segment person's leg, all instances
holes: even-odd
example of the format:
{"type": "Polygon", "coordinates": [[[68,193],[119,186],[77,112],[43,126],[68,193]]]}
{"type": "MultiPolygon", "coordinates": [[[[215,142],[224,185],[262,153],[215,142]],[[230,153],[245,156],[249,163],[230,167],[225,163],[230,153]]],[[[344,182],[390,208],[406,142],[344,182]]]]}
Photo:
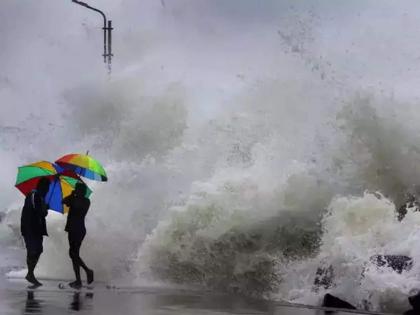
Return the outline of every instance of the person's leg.
{"type": "Polygon", "coordinates": [[[34,269],[32,264],[32,260],[31,258],[33,254],[33,249],[31,245],[31,239],[29,236],[25,235],[23,237],[25,244],[27,254],[26,259],[28,272],[27,273],[26,278],[32,278],[34,274],[34,269]]]}
{"type": "Polygon", "coordinates": [[[78,256],[77,255],[78,262],[81,268],[82,267],[86,273],[88,271],[90,270],[81,258],[80,256],[80,252],[78,256]]]}
{"type": "Polygon", "coordinates": [[[87,278],[87,283],[89,284],[93,282],[94,280],[94,271],[87,267],[87,266],[81,258],[79,254],[78,258],[78,262],[79,266],[83,268],[86,274],[87,278]]]}
{"type": "Polygon", "coordinates": [[[82,232],[84,233],[81,233],[79,241],[80,241],[79,249],[78,252],[78,256],[79,264],[84,270],[86,274],[87,278],[87,283],[89,284],[93,282],[94,280],[94,271],[89,268],[88,267],[81,258],[80,255],[80,248],[81,246],[86,233],[87,232],[82,232]]]}
{"type": "Polygon", "coordinates": [[[73,287],[80,287],[82,284],[80,276],[80,268],[78,264],[74,260],[72,261],[73,269],[75,274],[76,280],[70,283],[69,285],[73,287]]]}
{"type": "Polygon", "coordinates": [[[27,257],[28,272],[25,278],[26,280],[36,286],[41,286],[42,284],[36,278],[34,274],[34,270],[36,266],[37,262],[39,258],[39,255],[29,255],[28,259],[27,257]]]}
{"type": "Polygon", "coordinates": [[[43,285],[35,278],[34,271],[40,256],[43,250],[42,243],[42,235],[41,237],[31,236],[26,236],[25,238],[24,236],[26,246],[27,248],[27,262],[28,272],[25,278],[27,280],[33,284],[37,286],[43,285]]]}
{"type": "Polygon", "coordinates": [[[82,285],[81,280],[80,273],[80,269],[79,258],[78,260],[80,246],[79,243],[70,232],[68,236],[69,242],[69,255],[72,261],[73,268],[75,275],[76,279],[75,281],[70,283],[69,285],[73,287],[79,287],[82,285]]]}
{"type": "Polygon", "coordinates": [[[34,271],[36,264],[34,264],[34,255],[32,251],[27,250],[27,260],[26,258],[28,272],[27,273],[26,278],[29,282],[33,282],[32,281],[28,279],[33,279],[35,278],[34,273],[34,271]]]}

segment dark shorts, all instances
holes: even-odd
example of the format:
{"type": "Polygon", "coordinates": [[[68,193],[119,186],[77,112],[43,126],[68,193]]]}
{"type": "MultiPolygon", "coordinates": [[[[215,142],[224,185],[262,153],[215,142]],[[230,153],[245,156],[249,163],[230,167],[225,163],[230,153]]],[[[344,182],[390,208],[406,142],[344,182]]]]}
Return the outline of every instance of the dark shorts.
{"type": "Polygon", "coordinates": [[[70,258],[75,259],[80,258],[79,254],[81,245],[86,233],[85,231],[73,231],[68,233],[69,247],[69,252],[70,258]]]}
{"type": "Polygon", "coordinates": [[[86,234],[86,231],[84,230],[78,230],[74,231],[68,232],[68,236],[69,244],[76,243],[76,244],[80,243],[81,244],[86,234]]]}
{"type": "Polygon", "coordinates": [[[40,255],[43,251],[43,236],[35,235],[37,236],[31,235],[25,235],[23,236],[25,243],[25,244],[28,254],[33,255],[40,255]]]}

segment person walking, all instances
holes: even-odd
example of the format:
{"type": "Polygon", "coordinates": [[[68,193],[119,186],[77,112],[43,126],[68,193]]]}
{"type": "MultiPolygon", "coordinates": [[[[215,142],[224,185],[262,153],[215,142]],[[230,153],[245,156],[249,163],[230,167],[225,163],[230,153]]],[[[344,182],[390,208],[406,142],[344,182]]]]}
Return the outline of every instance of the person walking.
{"type": "Polygon", "coordinates": [[[21,231],[25,244],[27,252],[27,263],[28,271],[25,279],[35,286],[41,286],[42,284],[35,278],[34,271],[36,266],[43,251],[43,237],[48,236],[46,224],[46,218],[49,206],[45,201],[45,198],[49,190],[50,182],[47,178],[42,177],[39,181],[35,190],[33,190],[26,196],[24,205],[22,210],[21,221],[21,231]]]}
{"type": "Polygon", "coordinates": [[[72,261],[74,271],[76,280],[68,284],[74,288],[80,288],[82,285],[80,274],[80,266],[85,270],[88,285],[94,281],[94,273],[83,261],[80,256],[80,248],[86,233],[85,218],[90,206],[90,200],[86,197],[87,187],[84,183],[80,182],[76,184],[75,189],[69,196],[63,199],[63,203],[69,207],[69,211],[65,228],[65,231],[68,232],[69,250],[69,255],[72,261]]]}

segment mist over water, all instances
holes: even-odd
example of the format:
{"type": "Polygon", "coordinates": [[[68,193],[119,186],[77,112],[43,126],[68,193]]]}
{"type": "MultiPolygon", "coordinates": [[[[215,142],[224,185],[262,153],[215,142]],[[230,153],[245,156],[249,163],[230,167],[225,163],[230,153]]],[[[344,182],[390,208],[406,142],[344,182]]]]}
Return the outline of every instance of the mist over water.
{"type": "MultiPolygon", "coordinates": [[[[71,3],[44,0],[36,3],[5,1],[0,4],[0,36],[6,44],[0,53],[0,143],[2,170],[0,181],[0,212],[5,214],[0,229],[1,246],[20,246],[18,228],[22,197],[13,186],[17,166],[37,160],[53,160],[66,153],[88,151],[106,166],[109,183],[89,183],[94,192],[87,222],[88,234],[81,253],[100,280],[137,286],[154,279],[167,284],[199,285],[249,295],[317,305],[324,292],[311,291],[317,266],[333,264],[338,281],[332,293],[362,307],[367,299],[371,309],[398,310],[406,308],[406,296],[419,286],[418,244],[419,213],[409,211],[406,219],[398,223],[394,208],[403,204],[406,192],[419,195],[419,137],[418,60],[417,3],[411,1],[412,10],[391,2],[356,2],[344,5],[316,2],[241,1],[241,5],[223,1],[90,1],[106,10],[115,23],[115,59],[110,76],[101,60],[100,20],[71,3]],[[372,254],[402,254],[416,259],[412,271],[397,274],[386,269],[368,268],[362,281],[358,275],[372,254]]],[[[44,253],[37,271],[41,275],[56,278],[72,278],[64,229],[65,217],[50,212],[44,253]]]]}

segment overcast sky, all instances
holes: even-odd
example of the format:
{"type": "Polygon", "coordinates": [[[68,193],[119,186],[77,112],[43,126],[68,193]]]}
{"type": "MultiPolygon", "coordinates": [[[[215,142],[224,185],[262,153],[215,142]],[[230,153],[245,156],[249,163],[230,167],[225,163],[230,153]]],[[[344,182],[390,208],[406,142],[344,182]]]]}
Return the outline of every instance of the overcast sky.
{"type": "MultiPolygon", "coordinates": [[[[338,91],[369,89],[412,99],[418,98],[420,49],[420,3],[416,1],[349,1],[209,0],[91,0],[89,4],[102,8],[114,22],[114,57],[112,80],[124,77],[128,73],[142,78],[153,86],[172,81],[182,82],[191,95],[201,99],[200,110],[220,106],[220,100],[229,97],[244,86],[265,78],[284,77],[286,71],[297,73],[304,70],[325,81],[338,91]],[[292,62],[296,63],[298,68],[284,69],[292,62]]],[[[0,37],[2,45],[0,51],[0,96],[2,103],[0,110],[0,125],[15,125],[29,112],[44,111],[55,120],[60,113],[56,106],[64,92],[69,91],[84,84],[109,79],[102,61],[101,16],[66,0],[2,0],[0,4],[0,37]],[[9,115],[17,107],[26,109],[19,115],[9,115]]]]}

